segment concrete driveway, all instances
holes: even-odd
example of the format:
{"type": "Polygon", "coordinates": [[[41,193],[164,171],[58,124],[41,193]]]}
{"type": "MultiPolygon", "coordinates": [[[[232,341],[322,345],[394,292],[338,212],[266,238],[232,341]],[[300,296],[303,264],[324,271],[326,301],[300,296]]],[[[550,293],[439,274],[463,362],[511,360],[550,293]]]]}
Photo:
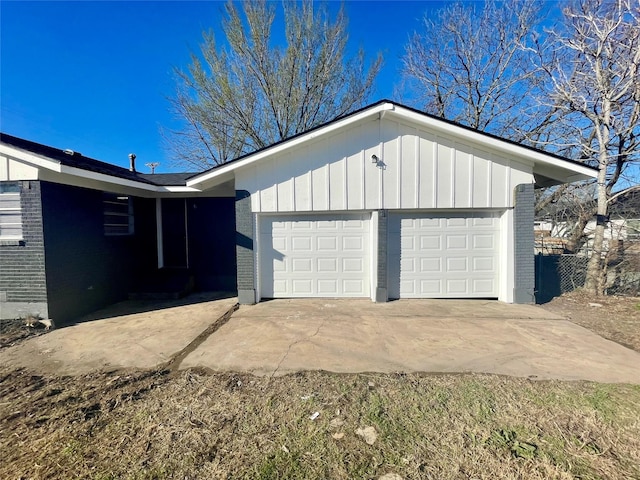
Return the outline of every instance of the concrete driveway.
{"type": "Polygon", "coordinates": [[[241,308],[230,315],[236,307],[236,298],[196,297],[180,302],[156,304],[125,302],[95,313],[76,325],[59,329],[0,351],[0,363],[60,374],[79,374],[98,369],[128,367],[148,368],[161,365],[177,368],[201,367],[215,371],[242,371],[262,375],[280,375],[301,370],[324,370],[338,372],[483,372],[541,379],[590,380],[604,382],[640,383],[640,354],[601,337],[583,328],[534,306],[475,300],[403,300],[377,305],[366,299],[319,299],[275,300],[241,308]]]}
{"type": "Polygon", "coordinates": [[[269,301],[252,306],[242,306],[230,320],[181,362],[181,368],[200,366],[217,371],[239,370],[261,375],[277,375],[309,369],[343,372],[482,372],[542,379],[591,380],[601,382],[640,383],[640,353],[604,339],[588,330],[532,305],[511,305],[493,301],[469,300],[402,300],[377,305],[366,299],[298,299],[269,301]]]}

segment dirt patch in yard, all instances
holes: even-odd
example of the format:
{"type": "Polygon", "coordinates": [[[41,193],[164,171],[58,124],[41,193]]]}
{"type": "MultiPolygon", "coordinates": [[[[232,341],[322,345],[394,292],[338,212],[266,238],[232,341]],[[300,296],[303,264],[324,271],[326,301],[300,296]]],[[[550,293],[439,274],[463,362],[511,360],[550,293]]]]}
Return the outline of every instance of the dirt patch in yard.
{"type": "Polygon", "coordinates": [[[540,307],[562,316],[573,322],[590,330],[603,337],[640,352],[640,297],[594,296],[582,291],[575,291],[556,298],[540,307]]]}
{"type": "Polygon", "coordinates": [[[33,326],[27,326],[25,319],[9,319],[7,320],[0,320],[0,349],[11,347],[28,338],[46,333],[48,330],[45,329],[44,325],[35,322],[33,326]]]}

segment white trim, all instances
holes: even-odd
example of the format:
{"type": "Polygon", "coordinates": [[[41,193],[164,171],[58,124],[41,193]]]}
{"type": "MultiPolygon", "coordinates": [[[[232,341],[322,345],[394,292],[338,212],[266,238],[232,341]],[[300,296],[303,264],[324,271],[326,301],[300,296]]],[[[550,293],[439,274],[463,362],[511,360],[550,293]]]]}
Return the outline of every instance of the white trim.
{"type": "Polygon", "coordinates": [[[0,143],[0,153],[1,153],[15,159],[25,161],[33,165],[55,171],[60,173],[61,162],[48,158],[39,156],[17,148],[12,146],[0,143]]]}
{"type": "Polygon", "coordinates": [[[22,200],[23,191],[19,181],[10,181],[2,183],[10,183],[18,185],[18,192],[9,191],[0,193],[0,199],[9,199],[9,201],[13,201],[17,200],[17,207],[4,207],[0,208],[0,214],[5,214],[19,217],[19,222],[8,222],[0,224],[0,241],[17,242],[24,240],[22,200]],[[9,226],[13,227],[13,230],[20,230],[19,235],[11,235],[6,233],[2,234],[2,227],[9,231],[9,226]]]}
{"type": "Polygon", "coordinates": [[[514,233],[514,212],[513,208],[508,208],[503,213],[500,220],[500,234],[501,238],[499,259],[500,263],[500,278],[499,295],[498,300],[507,303],[513,303],[514,299],[515,277],[515,256],[514,233]]]}
{"type": "Polygon", "coordinates": [[[253,243],[254,279],[254,285],[255,303],[260,303],[262,296],[261,288],[262,289],[261,273],[260,262],[262,257],[260,251],[261,247],[260,236],[260,224],[261,214],[251,213],[252,218],[254,235],[253,243]]]}
{"type": "Polygon", "coordinates": [[[78,178],[89,180],[156,193],[201,193],[199,189],[186,186],[160,186],[122,178],[107,174],[95,172],[81,168],[64,165],[59,161],[53,159],[42,157],[12,146],[0,143],[0,152],[12,159],[30,164],[39,168],[65,175],[69,175],[78,178]]]}
{"type": "Polygon", "coordinates": [[[188,214],[187,199],[185,198],[183,199],[184,205],[184,217],[185,239],[185,257],[186,269],[190,268],[189,249],[189,241],[188,218],[188,214]]]}
{"type": "Polygon", "coordinates": [[[155,204],[156,224],[157,246],[157,255],[158,269],[164,268],[163,240],[162,233],[162,198],[156,198],[155,204]]]}
{"type": "Polygon", "coordinates": [[[377,276],[378,268],[378,251],[379,245],[378,241],[379,217],[382,210],[375,210],[370,212],[370,224],[369,228],[370,240],[370,299],[375,302],[378,285],[378,280],[377,276]]]}

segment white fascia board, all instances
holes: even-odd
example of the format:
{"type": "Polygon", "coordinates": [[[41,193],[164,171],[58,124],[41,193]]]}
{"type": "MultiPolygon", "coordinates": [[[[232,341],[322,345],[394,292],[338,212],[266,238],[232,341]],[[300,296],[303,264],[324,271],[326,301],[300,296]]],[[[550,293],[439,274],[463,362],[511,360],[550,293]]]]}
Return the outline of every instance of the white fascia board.
{"type": "Polygon", "coordinates": [[[198,189],[185,186],[158,186],[105,174],[91,171],[75,167],[67,166],[56,160],[36,155],[26,151],[2,144],[0,144],[0,153],[16,160],[24,162],[34,166],[65,175],[70,175],[74,177],[87,179],[109,184],[128,187],[148,192],[167,193],[200,193],[198,189]]]}
{"type": "Polygon", "coordinates": [[[428,127],[434,130],[452,135],[463,137],[482,145],[496,150],[538,163],[552,165],[578,174],[582,177],[593,178],[597,178],[597,172],[589,167],[564,161],[541,152],[533,150],[508,142],[492,137],[488,136],[481,132],[471,130],[446,122],[409,110],[396,106],[396,109],[389,115],[396,115],[401,118],[405,118],[428,127]]]}
{"type": "Polygon", "coordinates": [[[60,173],[86,179],[138,189],[146,191],[163,191],[158,189],[158,187],[153,185],[104,174],[91,171],[79,168],[62,165],[60,171],[60,173]]]}
{"type": "Polygon", "coordinates": [[[201,193],[202,191],[198,189],[190,187],[184,186],[157,186],[158,191],[176,193],[201,193]]]}
{"type": "Polygon", "coordinates": [[[4,144],[0,144],[0,153],[16,160],[25,162],[38,167],[43,168],[57,172],[61,172],[62,163],[56,160],[36,155],[29,152],[12,147],[4,144]]]}
{"type": "Polygon", "coordinates": [[[194,187],[205,182],[230,173],[232,174],[237,170],[245,167],[265,158],[285,151],[304,143],[358,122],[393,109],[397,107],[392,103],[386,102],[356,114],[331,123],[325,126],[276,145],[256,153],[245,158],[217,168],[207,173],[204,173],[187,181],[187,186],[194,187]]]}

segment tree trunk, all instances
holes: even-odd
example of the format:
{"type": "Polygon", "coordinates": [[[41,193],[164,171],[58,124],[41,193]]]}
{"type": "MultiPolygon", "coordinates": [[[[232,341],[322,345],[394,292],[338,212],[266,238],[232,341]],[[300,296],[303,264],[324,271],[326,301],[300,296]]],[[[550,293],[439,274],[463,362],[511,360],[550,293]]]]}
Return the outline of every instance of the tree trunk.
{"type": "MultiPolygon", "coordinates": [[[[587,268],[585,283],[585,289],[591,293],[597,295],[603,295],[605,290],[603,270],[607,266],[603,264],[603,253],[605,229],[608,222],[608,197],[606,185],[606,180],[607,168],[609,161],[607,147],[609,140],[609,129],[607,124],[600,126],[596,126],[599,148],[598,156],[599,158],[599,166],[597,192],[598,197],[597,204],[596,229],[595,227],[593,246],[587,268]]],[[[610,108],[609,102],[605,100],[603,104],[604,119],[609,118],[610,108]]]]}

